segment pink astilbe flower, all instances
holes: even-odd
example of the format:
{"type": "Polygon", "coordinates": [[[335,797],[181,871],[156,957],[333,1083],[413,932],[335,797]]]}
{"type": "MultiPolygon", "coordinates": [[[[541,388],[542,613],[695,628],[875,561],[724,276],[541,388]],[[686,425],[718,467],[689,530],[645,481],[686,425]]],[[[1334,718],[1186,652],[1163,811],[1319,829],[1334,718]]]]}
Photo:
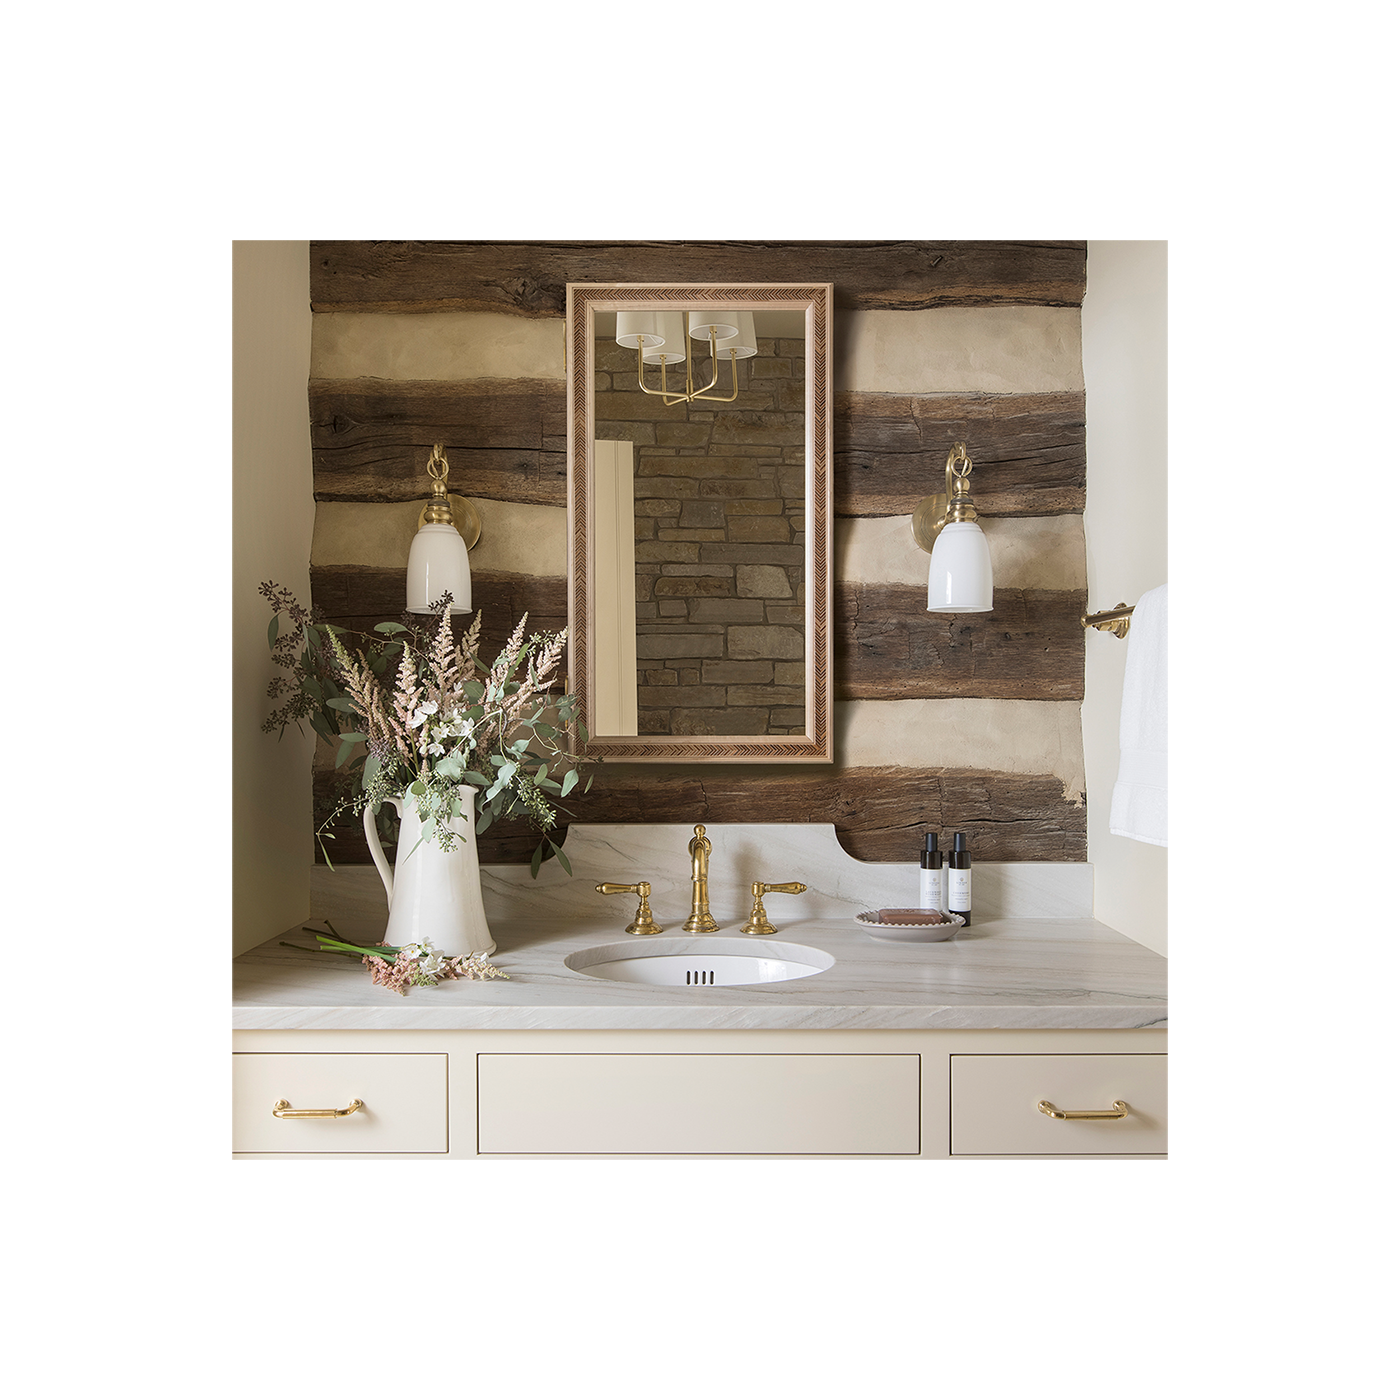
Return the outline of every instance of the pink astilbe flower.
{"type": "Polygon", "coordinates": [[[444,713],[450,708],[454,693],[460,691],[461,676],[456,656],[457,649],[454,644],[450,609],[444,608],[429,660],[435,693],[431,696],[438,703],[440,712],[444,713]]]}
{"type": "Polygon", "coordinates": [[[392,699],[392,707],[395,720],[395,739],[398,750],[404,759],[411,764],[418,761],[415,743],[410,726],[415,709],[423,697],[423,689],[418,680],[412,654],[405,644],[397,674],[395,690],[392,699]]]}
{"type": "MultiPolygon", "coordinates": [[[[410,980],[416,969],[416,961],[400,952],[392,963],[379,956],[366,955],[361,962],[370,969],[373,983],[385,987],[406,997],[410,980]]],[[[381,943],[381,947],[387,946],[381,943]]]]}

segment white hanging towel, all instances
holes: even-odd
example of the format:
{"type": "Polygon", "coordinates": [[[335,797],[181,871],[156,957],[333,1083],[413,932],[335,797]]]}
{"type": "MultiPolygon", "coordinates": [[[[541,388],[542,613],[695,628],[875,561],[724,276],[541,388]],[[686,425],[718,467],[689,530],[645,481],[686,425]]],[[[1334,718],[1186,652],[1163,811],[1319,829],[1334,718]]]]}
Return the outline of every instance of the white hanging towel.
{"type": "Polygon", "coordinates": [[[1110,833],[1164,847],[1168,845],[1167,752],[1168,712],[1167,689],[1167,585],[1143,593],[1135,607],[1128,634],[1120,729],[1120,764],[1112,795],[1109,823],[1110,833]]]}

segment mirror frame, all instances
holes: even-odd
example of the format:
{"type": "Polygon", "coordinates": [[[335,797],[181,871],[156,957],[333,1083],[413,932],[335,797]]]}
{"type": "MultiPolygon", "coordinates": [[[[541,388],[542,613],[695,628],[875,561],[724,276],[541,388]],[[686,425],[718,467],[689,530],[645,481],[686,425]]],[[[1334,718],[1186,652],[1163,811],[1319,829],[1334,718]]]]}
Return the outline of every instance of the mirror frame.
{"type": "Polygon", "coordinates": [[[832,518],[831,340],[833,283],[572,284],[566,291],[566,337],[569,576],[568,613],[571,686],[580,699],[589,739],[581,748],[590,757],[624,762],[829,763],[833,761],[831,648],[832,518]],[[672,309],[709,303],[742,310],[801,309],[805,317],[805,466],[806,614],[804,622],[806,727],[802,735],[658,735],[612,736],[595,734],[596,657],[592,583],[595,574],[593,500],[594,450],[595,312],[672,309]]]}

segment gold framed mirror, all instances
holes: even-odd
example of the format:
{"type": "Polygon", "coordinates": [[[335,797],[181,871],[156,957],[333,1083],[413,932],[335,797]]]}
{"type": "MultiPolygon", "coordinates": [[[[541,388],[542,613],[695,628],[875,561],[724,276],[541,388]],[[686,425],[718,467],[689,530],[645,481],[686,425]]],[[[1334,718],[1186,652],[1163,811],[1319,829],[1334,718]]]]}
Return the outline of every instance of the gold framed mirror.
{"type": "Polygon", "coordinates": [[[831,677],[831,283],[806,284],[570,284],[567,288],[569,611],[571,684],[580,697],[590,756],[626,762],[832,762],[831,677]]]}

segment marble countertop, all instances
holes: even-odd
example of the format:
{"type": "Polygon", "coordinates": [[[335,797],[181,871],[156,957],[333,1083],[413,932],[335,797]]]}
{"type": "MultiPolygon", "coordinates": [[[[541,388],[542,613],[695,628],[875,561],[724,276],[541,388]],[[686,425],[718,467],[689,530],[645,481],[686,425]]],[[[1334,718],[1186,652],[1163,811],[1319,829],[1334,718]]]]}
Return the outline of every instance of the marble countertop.
{"type": "MultiPolygon", "coordinates": [[[[1091,919],[1003,919],[977,925],[945,943],[905,944],[877,941],[850,918],[780,921],[775,940],[821,948],[837,960],[826,972],[794,981],[738,987],[666,988],[608,981],[574,972],[562,960],[576,950],[627,939],[616,919],[492,924],[498,947],[492,960],[511,980],[454,981],[400,995],[372,984],[367,971],[351,960],[281,947],[275,939],[234,962],[234,1029],[1029,1029],[1162,1027],[1167,1016],[1165,959],[1091,919]]],[[[298,928],[287,939],[312,943],[298,928]]],[[[716,936],[738,937],[737,924],[716,936]]],[[[753,937],[756,952],[771,940],[753,937]]]]}
{"type": "MultiPolygon", "coordinates": [[[[567,954],[604,943],[652,943],[623,933],[636,901],[595,895],[594,880],[653,881],[652,907],[668,938],[679,936],[688,906],[687,827],[575,826],[568,837],[574,876],[548,866],[534,882],[525,867],[482,867],[488,919],[498,946],[492,960],[509,979],[449,982],[400,995],[371,983],[367,970],[353,960],[279,946],[282,940],[312,945],[300,924],[234,960],[234,1029],[757,1029],[1126,1029],[1166,1026],[1166,959],[1091,918],[1092,871],[1087,865],[983,865],[974,874],[975,924],[949,942],[912,944],[879,941],[853,919],[860,910],[917,903],[917,867],[858,862],[840,849],[832,826],[712,826],[711,906],[725,939],[740,938],[749,880],[802,880],[810,886],[805,896],[770,895],[766,902],[777,936],[744,938],[758,952],[776,942],[801,943],[830,953],[836,963],[820,974],[785,982],[729,987],[655,987],[593,978],[564,966],[567,954]]],[[[313,874],[311,923],[329,917],[343,937],[368,945],[381,939],[388,913],[383,888],[373,867],[320,868],[313,874]]]]}

